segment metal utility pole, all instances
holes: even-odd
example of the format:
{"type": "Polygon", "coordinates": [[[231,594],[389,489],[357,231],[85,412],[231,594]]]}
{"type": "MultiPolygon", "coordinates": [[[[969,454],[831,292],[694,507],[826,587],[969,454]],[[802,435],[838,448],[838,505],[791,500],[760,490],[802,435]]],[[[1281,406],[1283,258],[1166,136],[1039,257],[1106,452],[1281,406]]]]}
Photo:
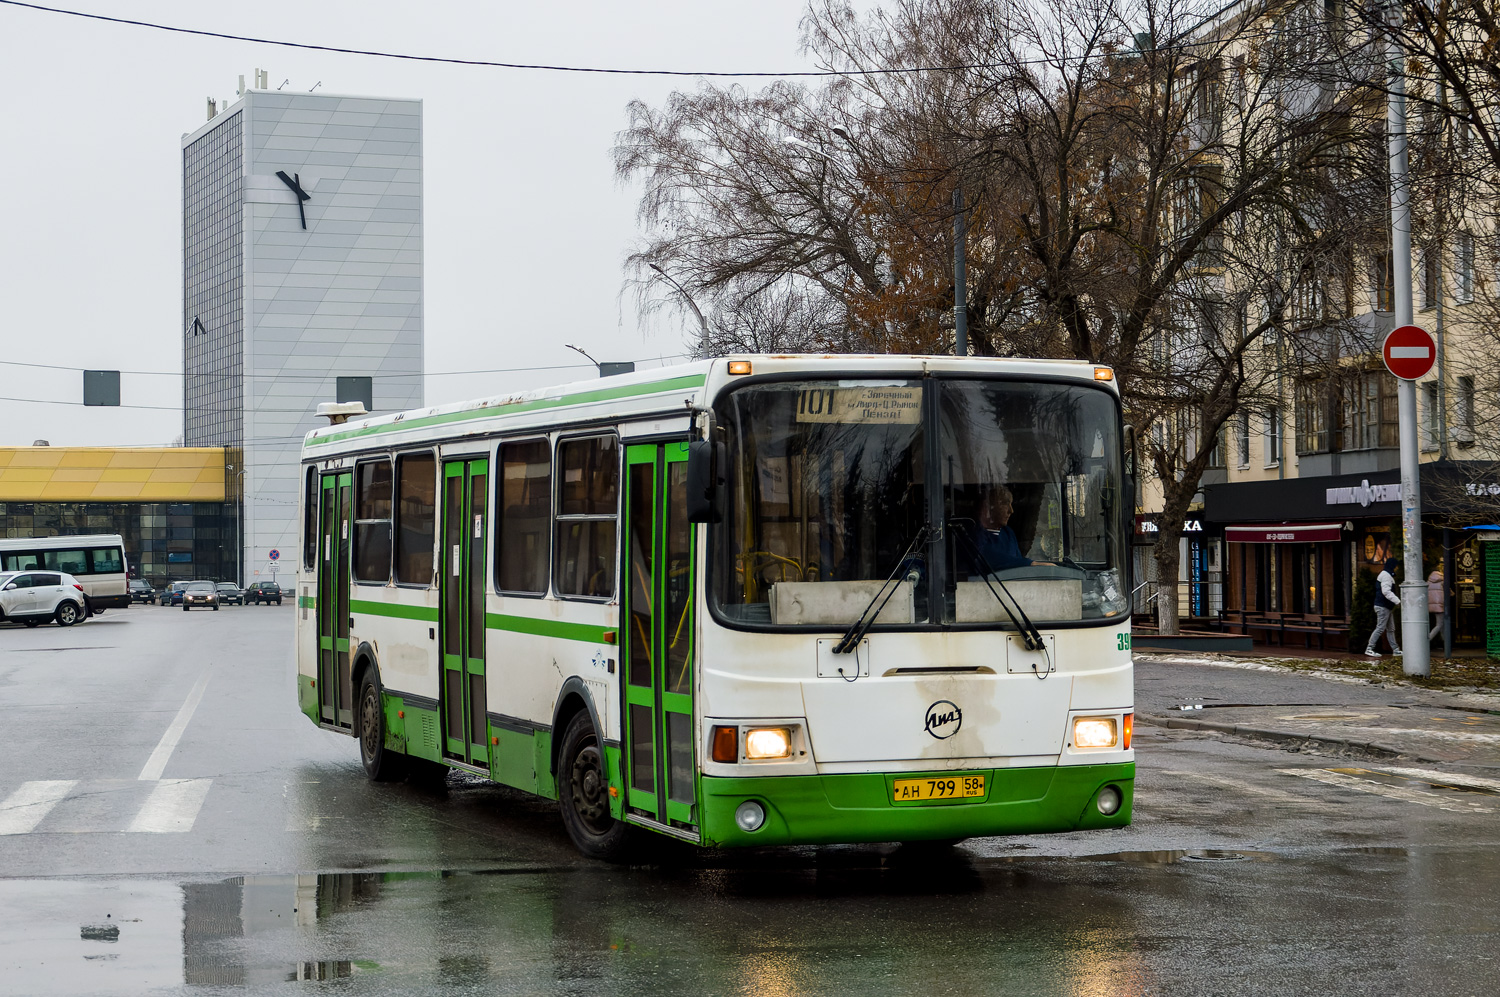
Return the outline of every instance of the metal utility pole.
{"type": "Polygon", "coordinates": [[[692,297],[683,286],[661,267],[655,263],[648,263],[648,267],[654,271],[674,288],[689,306],[699,321],[702,335],[705,342],[710,338],[710,327],[704,315],[692,297]]]}
{"type": "MultiPolygon", "coordinates": [[[[1422,549],[1419,453],[1416,388],[1414,380],[1398,378],[1400,477],[1404,570],[1401,585],[1403,672],[1413,677],[1430,675],[1425,579],[1422,570],[1422,549]]],[[[1390,41],[1388,50],[1390,73],[1388,107],[1388,131],[1391,208],[1392,258],[1394,277],[1393,325],[1397,328],[1413,324],[1412,290],[1411,221],[1403,56],[1395,40],[1390,41]]]]}
{"type": "Polygon", "coordinates": [[[966,232],[962,189],[956,188],[954,192],[955,286],[955,299],[954,316],[955,336],[954,353],[958,356],[969,356],[967,327],[965,254],[966,232]]]}

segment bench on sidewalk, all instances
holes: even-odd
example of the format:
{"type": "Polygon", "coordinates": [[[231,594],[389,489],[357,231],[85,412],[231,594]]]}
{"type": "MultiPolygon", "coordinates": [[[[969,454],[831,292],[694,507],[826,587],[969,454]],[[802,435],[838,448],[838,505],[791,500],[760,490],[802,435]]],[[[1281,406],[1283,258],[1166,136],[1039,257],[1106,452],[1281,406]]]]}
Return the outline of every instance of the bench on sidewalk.
{"type": "Polygon", "coordinates": [[[1302,634],[1305,648],[1310,649],[1312,636],[1317,635],[1320,650],[1325,648],[1328,635],[1341,636],[1347,632],[1348,620],[1340,616],[1249,611],[1243,610],[1223,610],[1225,627],[1237,627],[1251,637],[1256,630],[1265,633],[1265,643],[1286,647],[1286,633],[1302,634]]]}

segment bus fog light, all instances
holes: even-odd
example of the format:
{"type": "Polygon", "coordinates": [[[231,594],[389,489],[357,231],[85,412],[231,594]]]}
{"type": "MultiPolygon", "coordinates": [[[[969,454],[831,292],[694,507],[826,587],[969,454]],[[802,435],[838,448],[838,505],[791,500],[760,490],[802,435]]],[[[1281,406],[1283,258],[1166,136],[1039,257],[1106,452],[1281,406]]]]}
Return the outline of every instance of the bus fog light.
{"type": "Polygon", "coordinates": [[[1097,796],[1096,805],[1099,812],[1105,816],[1111,816],[1118,811],[1122,803],[1122,794],[1118,788],[1112,785],[1103,788],[1097,796]]]}
{"type": "Polygon", "coordinates": [[[1101,748],[1112,747],[1117,743],[1116,722],[1114,718],[1078,718],[1074,720],[1073,743],[1076,748],[1101,748]]]}
{"type": "Polygon", "coordinates": [[[745,755],[747,759],[768,759],[785,758],[791,756],[791,740],[789,728],[764,728],[748,730],[745,739],[745,755]]]}
{"type": "Polygon", "coordinates": [[[765,811],[761,804],[752,800],[741,803],[735,811],[735,820],[740,829],[747,832],[753,832],[759,829],[765,822],[765,811]]]}

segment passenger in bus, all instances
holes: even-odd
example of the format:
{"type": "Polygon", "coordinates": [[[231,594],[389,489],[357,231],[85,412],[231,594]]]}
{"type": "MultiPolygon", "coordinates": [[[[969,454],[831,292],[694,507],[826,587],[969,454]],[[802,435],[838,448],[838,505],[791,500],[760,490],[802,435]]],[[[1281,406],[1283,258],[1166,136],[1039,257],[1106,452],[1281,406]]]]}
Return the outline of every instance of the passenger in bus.
{"type": "MultiPolygon", "coordinates": [[[[975,545],[985,565],[995,571],[1035,565],[1046,565],[1052,562],[1034,561],[1022,554],[1016,533],[1009,524],[1014,508],[1014,500],[1011,490],[1005,485],[995,484],[987,487],[981,494],[976,514],[977,528],[971,531],[975,545]]],[[[975,573],[983,573],[983,565],[975,565],[975,573]]]]}

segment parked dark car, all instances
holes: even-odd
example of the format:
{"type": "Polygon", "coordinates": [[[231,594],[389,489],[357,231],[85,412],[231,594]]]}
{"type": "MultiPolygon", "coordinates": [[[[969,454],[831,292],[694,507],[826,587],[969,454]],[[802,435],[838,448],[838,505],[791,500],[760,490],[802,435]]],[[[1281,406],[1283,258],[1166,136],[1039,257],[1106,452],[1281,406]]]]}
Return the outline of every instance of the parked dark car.
{"type": "Polygon", "coordinates": [[[219,582],[216,587],[221,604],[230,604],[245,605],[245,594],[234,582],[219,582]]]}
{"type": "Polygon", "coordinates": [[[245,597],[248,602],[255,604],[268,603],[274,603],[279,606],[282,600],[282,592],[277,582],[254,582],[245,593],[245,597]]]}
{"type": "Polygon", "coordinates": [[[182,605],[183,589],[190,582],[179,581],[170,583],[168,587],[161,591],[159,603],[163,606],[173,606],[182,605]]]}
{"type": "Polygon", "coordinates": [[[149,604],[156,601],[156,592],[149,582],[143,579],[129,579],[128,584],[128,592],[132,603],[139,602],[149,604]]]}

